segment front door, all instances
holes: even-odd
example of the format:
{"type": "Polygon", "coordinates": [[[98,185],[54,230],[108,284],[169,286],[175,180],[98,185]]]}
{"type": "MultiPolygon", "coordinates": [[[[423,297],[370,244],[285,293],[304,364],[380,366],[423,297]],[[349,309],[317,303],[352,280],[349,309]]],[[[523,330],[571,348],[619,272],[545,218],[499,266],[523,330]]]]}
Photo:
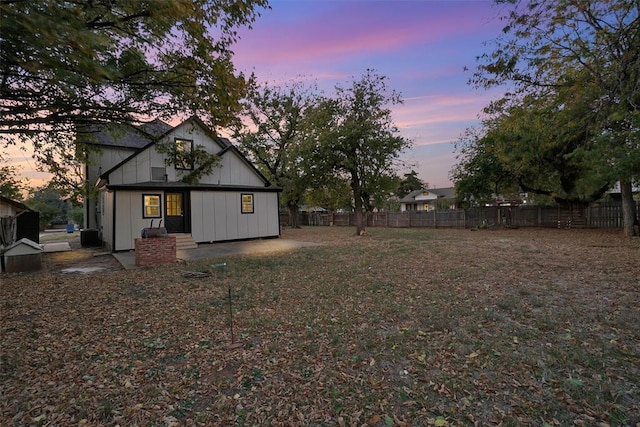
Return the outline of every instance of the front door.
{"type": "Polygon", "coordinates": [[[188,209],[187,210],[188,202],[187,204],[188,193],[180,192],[165,193],[165,226],[168,233],[182,233],[189,232],[188,209]]]}

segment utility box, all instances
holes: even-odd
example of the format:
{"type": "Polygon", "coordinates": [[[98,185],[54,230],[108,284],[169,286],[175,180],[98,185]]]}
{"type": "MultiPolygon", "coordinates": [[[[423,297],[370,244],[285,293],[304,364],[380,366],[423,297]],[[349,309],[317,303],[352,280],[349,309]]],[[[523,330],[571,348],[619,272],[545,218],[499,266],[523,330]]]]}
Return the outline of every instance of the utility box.
{"type": "Polygon", "coordinates": [[[99,233],[97,229],[85,229],[80,231],[81,245],[83,247],[95,247],[102,246],[99,236],[99,233]]]}
{"type": "Polygon", "coordinates": [[[40,245],[28,239],[23,238],[6,248],[2,253],[2,258],[1,262],[3,271],[7,273],[25,272],[41,270],[42,268],[42,254],[43,250],[40,245]]]}

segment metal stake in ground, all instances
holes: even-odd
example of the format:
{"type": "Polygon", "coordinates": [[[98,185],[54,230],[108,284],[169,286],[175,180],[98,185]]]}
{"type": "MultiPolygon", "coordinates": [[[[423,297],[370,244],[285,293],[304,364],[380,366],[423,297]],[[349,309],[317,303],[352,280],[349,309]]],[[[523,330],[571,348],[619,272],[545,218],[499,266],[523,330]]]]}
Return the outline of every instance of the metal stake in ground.
{"type": "MultiPolygon", "coordinates": [[[[228,285],[229,318],[229,321],[231,337],[231,343],[228,347],[229,349],[233,349],[241,347],[243,343],[236,343],[235,340],[233,324],[232,294],[230,282],[228,285]]],[[[217,272],[217,276],[222,284],[224,280],[224,271],[226,267],[226,262],[212,265],[212,266],[217,272]]]]}

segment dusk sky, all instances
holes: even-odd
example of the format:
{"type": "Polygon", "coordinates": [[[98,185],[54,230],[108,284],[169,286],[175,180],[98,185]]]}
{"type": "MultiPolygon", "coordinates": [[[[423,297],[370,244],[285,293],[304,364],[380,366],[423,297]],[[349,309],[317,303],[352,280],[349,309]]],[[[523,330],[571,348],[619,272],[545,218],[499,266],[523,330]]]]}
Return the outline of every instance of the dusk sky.
{"type": "MultiPolygon", "coordinates": [[[[302,79],[314,82],[329,96],[336,84],[347,87],[354,78],[358,78],[369,68],[388,78],[388,86],[402,95],[405,104],[393,107],[393,117],[403,136],[413,141],[413,147],[401,156],[409,166],[397,172],[401,175],[413,169],[431,188],[452,186],[448,174],[455,161],[454,143],[467,128],[479,122],[478,117],[485,105],[500,94],[475,89],[467,83],[476,64],[476,57],[491,48],[484,45],[499,35],[503,24],[498,20],[499,8],[488,0],[271,0],[271,10],[264,10],[251,29],[240,29],[241,40],[234,47],[234,63],[239,71],[255,74],[259,81],[282,83],[302,79]]],[[[14,152],[12,161],[34,185],[42,185],[49,176],[35,172],[35,163],[28,153],[14,152]]]]}
{"type": "Polygon", "coordinates": [[[499,10],[491,0],[445,1],[411,0],[271,0],[271,10],[264,11],[251,30],[241,31],[241,40],[235,47],[234,63],[239,70],[256,73],[257,80],[280,83],[303,78],[317,83],[329,95],[335,85],[348,86],[353,77],[358,78],[369,68],[389,78],[388,86],[401,93],[405,104],[393,107],[393,117],[403,136],[413,141],[413,147],[402,156],[410,166],[398,173],[403,174],[413,168],[431,188],[452,186],[447,175],[455,161],[454,143],[467,127],[476,124],[483,107],[500,93],[473,89],[467,82],[476,64],[476,57],[489,49],[485,44],[499,35],[504,24],[497,18],[499,10]]]}

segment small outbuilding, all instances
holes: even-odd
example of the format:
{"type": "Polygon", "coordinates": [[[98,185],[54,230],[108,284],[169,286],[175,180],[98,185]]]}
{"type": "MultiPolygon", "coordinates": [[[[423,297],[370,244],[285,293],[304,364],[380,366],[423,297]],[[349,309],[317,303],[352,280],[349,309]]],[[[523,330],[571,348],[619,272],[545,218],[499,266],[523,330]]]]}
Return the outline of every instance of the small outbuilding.
{"type": "Polygon", "coordinates": [[[36,271],[42,269],[42,254],[43,250],[40,245],[26,238],[23,238],[4,249],[1,255],[2,272],[10,273],[36,271]]]}

